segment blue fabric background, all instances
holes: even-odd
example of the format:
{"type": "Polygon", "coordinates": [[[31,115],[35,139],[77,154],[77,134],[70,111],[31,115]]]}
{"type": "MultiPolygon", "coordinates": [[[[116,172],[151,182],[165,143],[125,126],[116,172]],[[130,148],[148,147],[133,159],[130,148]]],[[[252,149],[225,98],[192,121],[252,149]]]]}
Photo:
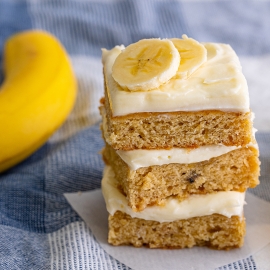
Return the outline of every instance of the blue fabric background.
{"type": "MultiPolygon", "coordinates": [[[[239,55],[255,56],[270,53],[270,3],[262,1],[208,1],[204,2],[139,0],[101,1],[50,0],[44,1],[18,1],[0,0],[0,66],[2,68],[4,42],[11,34],[25,29],[38,28],[52,32],[61,40],[71,57],[82,55],[89,57],[101,57],[101,47],[110,48],[118,44],[128,44],[143,38],[158,37],[174,37],[186,34],[198,40],[230,43],[239,55]]],[[[63,197],[63,193],[89,190],[99,188],[103,165],[99,152],[103,145],[98,124],[76,131],[75,135],[68,139],[60,142],[49,142],[21,164],[0,175],[0,269],[57,269],[56,264],[51,263],[52,253],[48,236],[68,225],[82,221],[63,197]]],[[[75,267],[69,262],[62,263],[61,269],[127,269],[127,267],[102,251],[89,229],[85,229],[92,241],[89,250],[88,258],[93,258],[88,262],[79,259],[75,267]],[[100,253],[105,258],[101,264],[100,253]]],[[[270,167],[270,133],[258,133],[257,138],[261,151],[262,170],[261,185],[250,192],[270,202],[270,185],[269,181],[270,167]]],[[[256,269],[256,263],[251,257],[218,269],[256,269]]],[[[5,131],[0,122],[0,133],[5,131]]],[[[3,72],[1,68],[0,83],[3,78],[3,72]]]]}

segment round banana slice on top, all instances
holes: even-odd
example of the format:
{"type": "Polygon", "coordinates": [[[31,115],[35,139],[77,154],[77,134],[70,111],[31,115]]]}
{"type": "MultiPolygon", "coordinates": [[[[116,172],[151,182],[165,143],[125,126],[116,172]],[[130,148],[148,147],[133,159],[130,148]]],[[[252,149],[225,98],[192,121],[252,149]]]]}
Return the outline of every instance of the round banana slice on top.
{"type": "Polygon", "coordinates": [[[145,91],[153,89],[166,82],[172,78],[177,72],[180,62],[180,56],[178,51],[170,40],[166,39],[161,40],[159,39],[144,39],[126,47],[119,55],[116,59],[112,68],[112,75],[114,79],[121,87],[126,88],[132,91],[139,91],[137,90],[145,91]]]}
{"type": "Polygon", "coordinates": [[[201,44],[195,40],[191,38],[189,38],[185,35],[182,36],[183,39],[176,39],[178,38],[171,39],[173,43],[178,50],[180,54],[181,59],[179,67],[177,73],[177,77],[180,78],[187,78],[195,71],[204,63],[206,62],[207,58],[207,51],[205,47],[201,44]]]}

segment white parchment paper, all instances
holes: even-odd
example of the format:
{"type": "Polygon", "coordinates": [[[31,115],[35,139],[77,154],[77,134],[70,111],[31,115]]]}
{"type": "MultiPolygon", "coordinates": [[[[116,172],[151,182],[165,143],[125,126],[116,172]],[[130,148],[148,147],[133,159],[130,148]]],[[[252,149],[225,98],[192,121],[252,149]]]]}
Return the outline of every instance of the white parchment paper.
{"type": "Polygon", "coordinates": [[[244,259],[251,255],[256,253],[270,243],[270,203],[262,200],[249,193],[246,194],[246,198],[247,204],[244,208],[247,226],[247,233],[245,239],[245,243],[242,248],[229,251],[221,251],[213,250],[203,247],[196,247],[189,249],[164,250],[160,249],[136,248],[128,246],[112,246],[107,243],[108,225],[108,215],[101,190],[93,190],[95,191],[71,193],[64,194],[71,206],[88,225],[99,242],[106,252],[121,262],[134,269],[139,270],[150,269],[161,270],[168,269],[189,270],[193,269],[204,270],[210,270],[236,261],[240,259],[244,259]]]}

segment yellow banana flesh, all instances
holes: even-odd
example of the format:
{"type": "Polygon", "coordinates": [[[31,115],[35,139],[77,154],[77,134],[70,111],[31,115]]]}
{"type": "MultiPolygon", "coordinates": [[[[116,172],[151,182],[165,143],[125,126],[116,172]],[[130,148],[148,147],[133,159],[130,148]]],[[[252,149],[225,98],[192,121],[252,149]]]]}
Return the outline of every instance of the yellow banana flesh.
{"type": "Polygon", "coordinates": [[[206,62],[207,58],[207,51],[205,47],[201,44],[195,40],[191,38],[189,38],[185,35],[183,35],[183,39],[176,39],[178,38],[171,39],[175,47],[176,47],[180,54],[181,59],[179,67],[177,72],[176,77],[185,79],[187,78],[194,72],[204,63],[206,62]]]}
{"type": "Polygon", "coordinates": [[[114,79],[121,87],[126,88],[132,91],[147,91],[155,88],[171,79],[177,72],[180,61],[180,56],[178,51],[170,40],[166,39],[161,40],[159,39],[143,39],[126,47],[118,56],[115,61],[112,68],[112,75],[114,79]]]}
{"type": "Polygon", "coordinates": [[[0,137],[0,172],[4,171],[25,159],[46,142],[55,130],[65,121],[73,106],[76,98],[77,84],[69,59],[63,47],[57,39],[50,34],[42,31],[36,31],[32,30],[17,34],[8,39],[4,48],[4,81],[0,88],[0,124],[1,128],[0,137]]]}
{"type": "Polygon", "coordinates": [[[112,77],[124,90],[128,89],[130,91],[145,91],[152,90],[167,82],[171,79],[186,79],[202,65],[207,61],[207,51],[203,44],[201,44],[195,40],[184,35],[183,34],[182,39],[175,38],[171,39],[143,39],[126,47],[117,57],[112,67],[112,77]]]}

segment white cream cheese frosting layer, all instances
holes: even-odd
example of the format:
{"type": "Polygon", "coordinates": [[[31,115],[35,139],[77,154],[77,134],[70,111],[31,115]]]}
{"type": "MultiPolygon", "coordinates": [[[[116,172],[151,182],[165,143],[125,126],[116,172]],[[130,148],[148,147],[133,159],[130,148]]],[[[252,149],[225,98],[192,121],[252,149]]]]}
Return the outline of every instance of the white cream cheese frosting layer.
{"type": "Polygon", "coordinates": [[[128,205],[126,197],[121,193],[117,187],[117,182],[115,179],[114,174],[110,166],[106,166],[104,169],[102,183],[102,191],[106,204],[107,210],[112,216],[117,211],[125,212],[132,217],[137,218],[162,222],[171,222],[177,220],[214,214],[214,213],[223,215],[229,218],[234,215],[242,217],[243,211],[243,207],[245,203],[245,193],[230,191],[223,192],[221,191],[216,193],[204,195],[192,195],[187,199],[181,202],[173,198],[168,199],[164,206],[150,206],[139,212],[134,212],[128,205]]]}
{"type": "Polygon", "coordinates": [[[230,46],[225,44],[205,43],[204,45],[207,50],[207,61],[186,79],[173,78],[168,82],[162,85],[158,88],[150,91],[133,91],[123,90],[114,80],[111,75],[113,63],[117,57],[125,47],[123,46],[117,46],[111,50],[102,49],[102,59],[107,80],[109,97],[113,116],[118,116],[132,113],[147,112],[161,112],[184,111],[216,110],[238,112],[249,112],[249,100],[247,83],[242,71],[238,57],[230,46]]]}
{"type": "MultiPolygon", "coordinates": [[[[137,170],[138,168],[152,166],[157,165],[161,165],[173,163],[183,164],[187,164],[205,161],[215,157],[217,157],[239,148],[241,148],[236,146],[214,145],[208,146],[202,146],[194,149],[182,148],[173,148],[169,150],[162,150],[164,149],[156,150],[149,150],[139,149],[128,151],[118,150],[116,151],[123,161],[128,165],[131,170],[137,170]]],[[[250,144],[247,146],[251,147],[258,148],[257,144],[250,144]]]]}
{"type": "Polygon", "coordinates": [[[117,154],[124,160],[131,170],[137,170],[138,168],[152,166],[157,165],[161,165],[173,163],[183,164],[199,162],[211,159],[211,158],[220,156],[240,147],[233,146],[215,145],[210,146],[202,146],[198,148],[193,149],[179,148],[173,148],[169,150],[148,150],[140,149],[129,151],[117,150],[117,154]]]}

